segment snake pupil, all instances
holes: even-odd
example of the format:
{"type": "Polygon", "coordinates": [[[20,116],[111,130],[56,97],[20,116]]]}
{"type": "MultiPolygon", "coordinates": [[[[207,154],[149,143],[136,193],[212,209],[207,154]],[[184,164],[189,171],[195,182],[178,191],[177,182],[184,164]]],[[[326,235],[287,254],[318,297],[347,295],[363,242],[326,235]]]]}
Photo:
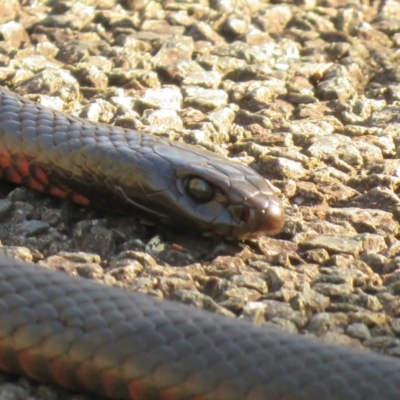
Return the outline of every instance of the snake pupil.
{"type": "Polygon", "coordinates": [[[193,178],[188,179],[186,186],[189,196],[194,200],[203,203],[210,201],[214,196],[214,190],[212,186],[207,182],[200,178],[196,177],[191,177],[193,178]]]}

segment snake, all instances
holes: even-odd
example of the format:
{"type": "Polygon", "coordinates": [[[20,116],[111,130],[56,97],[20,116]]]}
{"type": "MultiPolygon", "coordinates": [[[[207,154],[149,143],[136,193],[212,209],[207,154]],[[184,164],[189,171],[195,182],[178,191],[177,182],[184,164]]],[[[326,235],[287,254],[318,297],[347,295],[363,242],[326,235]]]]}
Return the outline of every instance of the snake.
{"type": "Polygon", "coordinates": [[[284,221],[284,210],[270,182],[248,167],[203,149],[188,144],[176,142],[130,130],[103,124],[96,124],[49,109],[26,99],[0,87],[0,177],[15,183],[26,185],[36,190],[87,206],[91,204],[102,208],[155,220],[159,223],[192,232],[201,232],[204,237],[216,235],[228,239],[249,239],[280,231],[284,221]]]}
{"type": "MultiPolygon", "coordinates": [[[[178,303],[103,285],[92,280],[75,278],[63,273],[0,255],[0,370],[58,386],[73,391],[90,393],[117,400],[398,400],[400,391],[400,362],[392,357],[331,344],[302,335],[294,335],[270,326],[257,326],[245,321],[225,317],[178,303]]],[[[56,111],[30,101],[4,88],[0,88],[0,177],[61,198],[69,199],[85,206],[92,205],[124,213],[133,212],[177,228],[233,240],[247,240],[280,231],[284,222],[284,210],[270,183],[250,168],[200,148],[127,129],[91,122],[56,111]]]]}

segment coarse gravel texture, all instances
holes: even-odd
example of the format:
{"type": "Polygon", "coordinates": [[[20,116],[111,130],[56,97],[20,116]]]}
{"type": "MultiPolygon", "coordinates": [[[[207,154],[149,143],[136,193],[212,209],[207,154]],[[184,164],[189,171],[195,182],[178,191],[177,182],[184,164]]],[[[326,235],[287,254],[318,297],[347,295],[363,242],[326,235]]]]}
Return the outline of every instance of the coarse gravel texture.
{"type": "MultiPolygon", "coordinates": [[[[273,324],[294,333],[304,333],[328,341],[356,347],[364,347],[400,358],[400,18],[400,1],[331,0],[267,1],[256,0],[148,1],[83,0],[35,1],[0,0],[0,84],[43,104],[79,116],[192,143],[248,164],[279,188],[287,215],[284,229],[278,236],[245,243],[224,242],[168,230],[131,217],[85,208],[4,183],[0,186],[0,253],[43,264],[78,275],[160,297],[177,300],[235,318],[239,316],[260,324],[273,324]]],[[[76,395],[1,374],[0,399],[28,400],[95,399],[89,396],[76,395]]]]}

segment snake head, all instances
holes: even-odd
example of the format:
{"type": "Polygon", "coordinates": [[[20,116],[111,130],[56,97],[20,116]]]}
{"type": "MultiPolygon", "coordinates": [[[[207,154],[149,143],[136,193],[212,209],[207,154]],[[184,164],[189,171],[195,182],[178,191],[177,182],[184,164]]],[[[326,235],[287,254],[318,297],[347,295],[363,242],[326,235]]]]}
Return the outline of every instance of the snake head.
{"type": "Polygon", "coordinates": [[[256,238],[261,236],[275,234],[282,229],[284,221],[284,210],[280,201],[276,196],[273,186],[266,180],[250,169],[232,161],[227,163],[226,159],[224,164],[219,163],[215,165],[210,161],[206,164],[196,165],[192,163],[187,167],[176,171],[179,179],[176,184],[180,192],[187,196],[191,200],[186,200],[185,203],[192,201],[195,205],[190,216],[200,224],[205,236],[221,236],[231,240],[256,238]]]}
{"type": "Polygon", "coordinates": [[[157,193],[158,210],[165,208],[163,222],[176,227],[185,226],[199,230],[206,236],[221,236],[227,239],[234,240],[250,239],[279,232],[282,228],[284,223],[284,209],[271,183],[248,167],[205,150],[187,144],[167,141],[159,141],[153,147],[154,153],[165,161],[160,171],[164,178],[164,184],[168,189],[157,193]]]}

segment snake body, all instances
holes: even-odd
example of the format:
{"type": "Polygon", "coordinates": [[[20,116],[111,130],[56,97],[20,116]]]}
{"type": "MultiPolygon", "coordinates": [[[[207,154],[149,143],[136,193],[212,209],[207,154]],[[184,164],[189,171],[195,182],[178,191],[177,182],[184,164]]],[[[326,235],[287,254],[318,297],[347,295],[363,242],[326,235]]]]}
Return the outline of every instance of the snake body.
{"type": "MultiPolygon", "coordinates": [[[[327,344],[275,330],[225,318],[178,304],[103,286],[92,281],[72,278],[64,274],[1,257],[0,262],[0,369],[71,389],[99,394],[111,399],[156,400],[398,400],[400,391],[400,363],[392,358],[327,344]]],[[[283,223],[283,212],[270,184],[250,169],[195,147],[145,135],[129,130],[97,124],[56,112],[26,100],[4,89],[0,89],[0,169],[2,177],[60,197],[65,197],[86,205],[91,203],[125,212],[132,209],[156,218],[163,222],[235,239],[254,237],[279,230],[283,223]]]]}
{"type": "Polygon", "coordinates": [[[116,399],[147,400],[151,399],[188,400],[398,400],[400,391],[400,362],[386,356],[344,348],[269,328],[256,326],[167,301],[163,301],[147,296],[101,285],[87,279],[77,279],[61,273],[0,257],[0,369],[16,374],[23,374],[40,381],[50,382],[71,390],[83,390],[116,399]]]}
{"type": "Polygon", "coordinates": [[[43,107],[0,87],[0,177],[29,186],[34,189],[86,205],[91,204],[125,213],[134,213],[155,219],[161,223],[209,235],[215,234],[230,239],[245,239],[279,231],[284,221],[283,207],[275,196],[272,185],[250,168],[194,146],[140,133],[136,131],[103,124],[97,124],[43,107]]]}

